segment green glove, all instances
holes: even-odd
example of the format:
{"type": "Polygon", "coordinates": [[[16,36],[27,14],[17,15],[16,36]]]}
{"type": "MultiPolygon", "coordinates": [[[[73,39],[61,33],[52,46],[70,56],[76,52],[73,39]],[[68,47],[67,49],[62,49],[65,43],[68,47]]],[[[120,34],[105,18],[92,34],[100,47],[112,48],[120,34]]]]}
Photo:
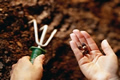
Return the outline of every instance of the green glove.
{"type": "Polygon", "coordinates": [[[32,50],[32,53],[30,58],[30,62],[33,63],[35,58],[41,54],[44,54],[46,51],[44,49],[33,46],[29,48],[31,49],[29,50],[32,50]]]}

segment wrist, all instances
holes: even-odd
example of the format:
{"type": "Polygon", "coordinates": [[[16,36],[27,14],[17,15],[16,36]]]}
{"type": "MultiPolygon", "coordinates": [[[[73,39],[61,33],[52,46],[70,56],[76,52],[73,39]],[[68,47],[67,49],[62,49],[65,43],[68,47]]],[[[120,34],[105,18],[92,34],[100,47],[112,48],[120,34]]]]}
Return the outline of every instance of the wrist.
{"type": "Polygon", "coordinates": [[[120,80],[120,77],[116,75],[111,77],[108,75],[103,75],[105,76],[98,75],[97,78],[91,80],[120,80]]]}
{"type": "Polygon", "coordinates": [[[107,80],[120,80],[120,77],[118,76],[114,76],[116,77],[113,77],[107,80]]]}

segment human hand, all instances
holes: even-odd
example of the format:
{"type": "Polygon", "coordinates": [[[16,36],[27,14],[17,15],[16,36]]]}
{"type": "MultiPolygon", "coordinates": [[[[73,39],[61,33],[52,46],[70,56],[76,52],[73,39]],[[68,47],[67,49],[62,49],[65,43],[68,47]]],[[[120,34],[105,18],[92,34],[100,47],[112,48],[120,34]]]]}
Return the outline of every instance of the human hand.
{"type": "Polygon", "coordinates": [[[87,79],[92,80],[118,80],[117,72],[118,68],[118,62],[117,57],[111,48],[107,41],[108,40],[103,40],[101,44],[102,50],[104,51],[105,55],[102,54],[98,48],[96,44],[89,34],[87,32],[83,31],[80,32],[80,31],[76,29],[72,31],[74,32],[70,34],[70,36],[72,40],[70,41],[70,45],[73,51],[78,62],[80,68],[83,73],[86,77],[87,79]],[[87,54],[83,55],[81,51],[81,50],[77,47],[83,43],[85,43],[87,46],[89,50],[89,54],[87,54]]]}
{"type": "Polygon", "coordinates": [[[43,67],[42,66],[44,59],[45,56],[44,55],[40,55],[35,59],[33,65],[30,61],[30,57],[29,56],[25,56],[20,59],[19,60],[17,63],[12,66],[11,76],[10,80],[41,80],[43,71],[43,67]]]}

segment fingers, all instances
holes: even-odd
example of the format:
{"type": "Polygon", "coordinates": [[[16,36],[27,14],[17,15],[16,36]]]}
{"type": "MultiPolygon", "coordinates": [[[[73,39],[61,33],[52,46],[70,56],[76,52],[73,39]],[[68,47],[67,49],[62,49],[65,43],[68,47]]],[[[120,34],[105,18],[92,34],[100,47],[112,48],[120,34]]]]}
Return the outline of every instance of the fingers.
{"type": "Polygon", "coordinates": [[[87,56],[83,56],[83,55],[79,49],[78,48],[75,42],[74,41],[70,41],[70,45],[73,51],[78,62],[80,66],[84,64],[91,62],[90,61],[87,56]]]}
{"type": "Polygon", "coordinates": [[[30,63],[30,61],[29,63],[30,57],[29,56],[25,56],[21,58],[20,58],[17,63],[17,64],[21,63],[19,64],[30,63]]]}
{"type": "Polygon", "coordinates": [[[20,57],[19,61],[27,61],[31,58],[29,56],[25,56],[21,58],[20,57]]]}
{"type": "MultiPolygon", "coordinates": [[[[21,58],[20,58],[17,63],[12,65],[12,71],[11,69],[10,74],[11,76],[13,72],[16,67],[19,66],[23,67],[24,65],[29,64],[31,63],[29,61],[30,57],[29,56],[25,56],[21,58]]],[[[30,65],[28,65],[28,66],[29,66],[30,65]]]]}
{"type": "Polygon", "coordinates": [[[75,29],[74,31],[73,29],[73,32],[77,37],[81,43],[86,43],[87,45],[87,42],[85,38],[79,30],[75,29]]]}
{"type": "MultiPolygon", "coordinates": [[[[18,65],[22,66],[27,64],[28,66],[33,64],[30,62],[30,57],[29,56],[25,56],[21,58],[20,58],[17,63],[12,66],[13,69],[16,65],[18,65]]],[[[41,67],[43,63],[45,57],[42,53],[42,55],[38,56],[34,61],[33,65],[36,67],[41,67]]]]}
{"type": "Polygon", "coordinates": [[[14,67],[15,69],[16,64],[13,64],[12,66],[12,70],[10,72],[10,77],[12,75],[13,71],[14,67]]]}
{"type": "Polygon", "coordinates": [[[89,47],[91,51],[95,50],[99,50],[96,44],[89,34],[85,31],[81,31],[81,33],[79,30],[75,29],[74,31],[73,29],[73,33],[75,33],[79,39],[81,43],[85,43],[88,44],[89,47]]]}
{"type": "Polygon", "coordinates": [[[17,65],[15,64],[13,64],[12,67],[13,68],[17,65]]]}
{"type": "Polygon", "coordinates": [[[16,68],[15,67],[18,63],[22,63],[28,61],[29,61],[30,57],[29,56],[25,56],[21,58],[20,58],[17,63],[12,65],[12,68],[16,68]]]}
{"type": "Polygon", "coordinates": [[[105,54],[108,55],[115,54],[112,49],[108,42],[106,41],[108,40],[103,40],[101,44],[101,46],[105,54]]]}
{"type": "Polygon", "coordinates": [[[86,43],[87,47],[89,51],[89,52],[90,53],[85,55],[89,60],[90,61],[91,61],[95,58],[96,58],[97,55],[100,55],[101,57],[102,54],[99,49],[95,42],[91,37],[86,31],[80,31],[76,29],[72,31],[74,32],[71,34],[70,35],[70,36],[72,40],[71,42],[70,40],[70,45],[77,59],[78,60],[84,57],[84,53],[83,55],[82,52],[83,54],[82,49],[81,51],[78,47],[79,45],[78,44],[82,45],[80,44],[85,43],[86,43]]]}
{"type": "Polygon", "coordinates": [[[74,41],[70,41],[70,45],[74,53],[77,60],[79,61],[83,56],[83,55],[79,49],[78,49],[77,45],[74,41]]]}
{"type": "Polygon", "coordinates": [[[85,31],[81,31],[82,34],[85,38],[91,50],[99,50],[96,44],[89,34],[85,31]]]}
{"type": "Polygon", "coordinates": [[[45,57],[45,56],[46,55],[42,54],[37,57],[36,58],[34,61],[33,65],[38,68],[42,68],[42,65],[44,61],[45,57]]]}
{"type": "Polygon", "coordinates": [[[73,33],[71,34],[70,35],[71,39],[76,42],[77,46],[80,46],[81,44],[77,36],[73,33]]]}

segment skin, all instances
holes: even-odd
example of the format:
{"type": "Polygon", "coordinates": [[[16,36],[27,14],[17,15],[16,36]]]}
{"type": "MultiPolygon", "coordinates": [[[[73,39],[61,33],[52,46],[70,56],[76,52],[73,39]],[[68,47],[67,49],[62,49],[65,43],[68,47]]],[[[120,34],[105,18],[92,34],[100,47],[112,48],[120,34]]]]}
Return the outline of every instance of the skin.
{"type": "Polygon", "coordinates": [[[117,75],[118,67],[118,62],[117,57],[108,43],[107,40],[103,40],[101,43],[102,50],[104,51],[105,55],[102,54],[98,48],[98,47],[94,41],[89,34],[85,31],[80,31],[76,29],[72,31],[74,32],[70,34],[70,36],[72,40],[70,41],[70,45],[73,51],[78,62],[79,66],[81,70],[88,80],[119,80],[117,75]],[[78,49],[78,46],[82,44],[80,43],[86,43],[89,50],[89,54],[83,55],[80,49],[78,49]]]}
{"type": "MultiPolygon", "coordinates": [[[[117,56],[115,54],[108,43],[107,40],[103,40],[101,44],[101,46],[105,54],[104,56],[99,50],[96,44],[89,34],[87,32],[83,31],[80,32],[79,30],[73,30],[73,33],[70,34],[70,36],[72,40],[70,41],[70,45],[73,51],[78,62],[80,68],[84,75],[90,80],[119,80],[118,75],[117,77],[118,63],[117,56]],[[86,43],[89,50],[90,51],[89,54],[83,55],[81,51],[78,48],[79,45],[81,45],[81,43],[86,43]]],[[[42,66],[44,59],[45,56],[44,55],[40,55],[35,59],[33,65],[30,61],[30,57],[29,56],[25,56],[20,59],[19,60],[17,63],[12,66],[11,76],[10,80],[41,80],[43,71],[43,67],[42,66]]]]}
{"type": "Polygon", "coordinates": [[[10,80],[41,80],[43,71],[43,66],[42,65],[45,57],[43,54],[39,56],[35,59],[33,65],[30,61],[30,57],[29,56],[25,56],[18,60],[18,62],[12,66],[12,70],[10,74],[11,74],[11,76],[10,80]]]}

